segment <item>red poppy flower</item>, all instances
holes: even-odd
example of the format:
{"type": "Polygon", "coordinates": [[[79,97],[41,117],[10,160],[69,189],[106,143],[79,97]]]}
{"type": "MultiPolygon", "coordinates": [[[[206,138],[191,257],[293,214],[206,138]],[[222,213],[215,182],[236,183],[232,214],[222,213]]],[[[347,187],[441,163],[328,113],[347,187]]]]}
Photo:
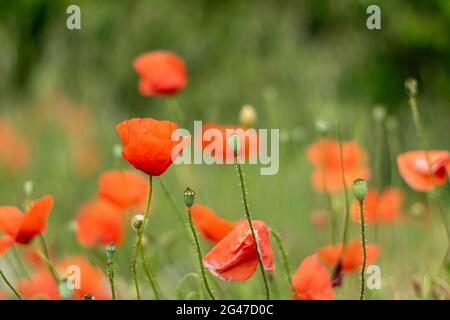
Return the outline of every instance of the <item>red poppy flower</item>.
{"type": "Polygon", "coordinates": [[[31,278],[27,279],[23,279],[19,281],[18,288],[25,298],[32,299],[41,299],[56,300],[60,300],[61,298],[58,288],[52,275],[46,267],[41,267],[31,275],[31,278]]]}
{"type": "MultiPolygon", "coordinates": [[[[342,257],[342,263],[343,271],[350,272],[358,271],[362,267],[363,259],[363,253],[362,242],[359,240],[353,240],[347,243],[344,254],[342,257]]],[[[334,244],[322,248],[317,251],[318,256],[330,267],[334,267],[338,261],[341,256],[343,247],[342,244],[334,244]]],[[[378,245],[372,244],[366,244],[367,261],[367,265],[372,264],[378,257],[380,253],[380,249],[378,245]]]]}
{"type": "Polygon", "coordinates": [[[29,158],[29,147],[17,133],[15,129],[11,125],[5,121],[0,120],[0,164],[4,165],[9,169],[15,170],[19,170],[23,168],[27,165],[29,158]]]}
{"type": "Polygon", "coordinates": [[[154,51],[140,55],[135,59],[133,64],[136,71],[140,77],[139,84],[139,91],[142,96],[158,96],[171,95],[176,93],[185,87],[187,83],[186,69],[183,61],[178,56],[171,52],[167,51],[154,51]]]}
{"type": "Polygon", "coordinates": [[[397,156],[397,162],[400,174],[407,184],[416,191],[427,191],[432,189],[434,185],[443,185],[447,180],[450,170],[450,152],[443,150],[434,150],[430,151],[416,150],[402,153],[397,156]]]}
{"type": "Polygon", "coordinates": [[[190,137],[183,137],[182,141],[179,141],[178,137],[174,131],[178,128],[175,123],[168,121],[160,121],[150,118],[135,118],[133,119],[124,121],[116,127],[124,146],[122,154],[125,159],[137,169],[142,171],[151,176],[158,176],[165,172],[182,150],[185,145],[189,141],[190,137]],[[174,136],[172,141],[172,134],[174,136]]]}
{"type": "MultiPolygon", "coordinates": [[[[307,154],[309,161],[313,164],[314,168],[311,178],[314,188],[319,191],[324,191],[324,186],[328,192],[340,192],[343,188],[342,176],[339,145],[338,142],[330,139],[327,139],[316,142],[308,147],[307,154]]],[[[342,142],[343,164],[346,183],[349,186],[356,178],[362,178],[367,180],[370,176],[370,171],[367,165],[367,153],[354,141],[342,142]]]]}
{"type": "Polygon", "coordinates": [[[50,196],[44,196],[44,197],[33,202],[25,214],[22,213],[18,208],[11,206],[4,206],[0,207],[0,230],[12,237],[18,243],[23,244],[27,244],[37,235],[45,232],[47,225],[47,220],[53,205],[53,198],[50,196]]]}
{"type": "Polygon", "coordinates": [[[118,245],[122,243],[124,232],[124,217],[122,211],[119,207],[108,201],[98,199],[85,203],[79,210],[76,222],[76,235],[79,242],[87,246],[105,245],[112,241],[113,242],[118,245]]]}
{"type": "MultiPolygon", "coordinates": [[[[380,193],[373,189],[368,190],[364,204],[364,221],[369,224],[378,223],[391,223],[399,217],[404,197],[403,190],[396,188],[387,188],[386,190],[380,193]]],[[[358,222],[360,221],[360,215],[359,202],[355,200],[352,205],[351,214],[352,219],[358,222]]]]}
{"type": "Polygon", "coordinates": [[[141,175],[133,171],[125,170],[115,170],[113,171],[109,171],[101,175],[98,182],[99,186],[98,196],[112,202],[123,209],[132,208],[139,208],[144,204],[148,194],[149,185],[147,180],[141,175]]]}
{"type": "MultiPolygon", "coordinates": [[[[234,229],[219,242],[203,259],[205,267],[209,269],[212,273],[221,279],[229,281],[242,281],[251,277],[256,271],[258,264],[257,250],[247,221],[241,221],[236,225],[234,229]]],[[[270,245],[269,232],[267,226],[264,222],[255,219],[252,224],[255,231],[265,270],[273,271],[274,267],[272,250],[270,245]]]]}
{"type": "Polygon", "coordinates": [[[223,239],[227,234],[231,232],[235,225],[235,224],[225,219],[220,217],[211,209],[203,205],[199,204],[194,204],[192,207],[192,216],[193,220],[199,231],[205,238],[215,243],[216,243],[223,239]]]}
{"type": "Polygon", "coordinates": [[[292,278],[292,284],[296,292],[293,296],[293,299],[310,300],[334,300],[334,297],[331,277],[326,267],[323,266],[317,255],[312,255],[305,258],[299,266],[292,278]]]}
{"type": "MultiPolygon", "coordinates": [[[[27,262],[37,267],[46,266],[47,266],[47,264],[45,260],[36,250],[36,249],[31,246],[28,246],[24,251],[24,257],[27,262]]],[[[53,254],[50,249],[49,252],[50,260],[53,261],[53,254]]]]}
{"type": "Polygon", "coordinates": [[[204,152],[221,161],[227,163],[232,163],[234,160],[234,152],[229,144],[228,137],[235,132],[239,137],[240,143],[240,148],[239,157],[242,159],[256,159],[259,148],[259,137],[257,133],[254,129],[248,129],[237,126],[229,125],[221,125],[214,123],[205,123],[202,127],[201,141],[196,141],[196,143],[204,152]],[[220,139],[217,143],[216,139],[220,139]]]}
{"type": "Polygon", "coordinates": [[[91,294],[98,300],[104,300],[111,299],[107,283],[107,280],[103,272],[100,268],[93,266],[84,256],[74,256],[61,260],[57,266],[61,274],[65,274],[70,271],[69,267],[74,266],[79,267],[80,273],[79,272],[80,280],[80,286],[74,290],[74,299],[82,299],[86,294],[91,294]]]}

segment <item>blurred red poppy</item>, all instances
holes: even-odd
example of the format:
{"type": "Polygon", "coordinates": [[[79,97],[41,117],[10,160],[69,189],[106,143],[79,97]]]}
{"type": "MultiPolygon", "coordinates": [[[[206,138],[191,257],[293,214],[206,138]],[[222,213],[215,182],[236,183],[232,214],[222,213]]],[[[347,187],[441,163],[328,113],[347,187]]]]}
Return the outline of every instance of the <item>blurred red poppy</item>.
{"type": "MultiPolygon", "coordinates": [[[[236,224],[234,229],[212,248],[207,255],[203,259],[205,267],[209,269],[216,276],[223,280],[232,281],[242,281],[251,277],[256,271],[258,264],[258,260],[257,253],[249,225],[247,221],[242,221],[236,224]]],[[[264,222],[255,219],[252,224],[255,231],[265,270],[273,271],[274,267],[272,249],[270,244],[269,233],[267,226],[264,222]]]]}
{"type": "MultiPolygon", "coordinates": [[[[342,257],[342,265],[343,271],[350,272],[358,271],[362,267],[363,259],[363,253],[362,242],[359,240],[353,240],[348,242],[346,246],[345,251],[342,257]]],[[[334,267],[338,261],[341,256],[343,247],[342,244],[334,244],[322,248],[317,251],[318,256],[330,267],[334,267]]],[[[369,265],[375,261],[378,257],[380,253],[380,249],[378,245],[372,244],[366,244],[367,260],[367,265],[369,265]]]]}
{"type": "Polygon", "coordinates": [[[127,170],[114,170],[112,171],[108,171],[101,175],[98,182],[99,186],[98,196],[112,202],[123,209],[136,208],[140,209],[145,202],[148,194],[149,185],[147,180],[141,175],[133,171],[127,170]]]}
{"type": "Polygon", "coordinates": [[[234,160],[234,152],[229,144],[228,136],[235,132],[239,136],[240,144],[239,158],[247,160],[252,159],[256,159],[259,148],[259,138],[256,130],[243,128],[239,126],[227,125],[221,125],[214,123],[206,123],[202,125],[202,130],[201,141],[196,141],[196,145],[200,146],[202,150],[212,157],[226,163],[232,163],[234,160]],[[220,139],[217,143],[216,139],[220,139]]]}
{"type": "Polygon", "coordinates": [[[152,51],[138,56],[134,61],[133,66],[140,77],[139,84],[139,91],[142,96],[161,96],[174,94],[183,89],[187,83],[187,77],[185,63],[175,54],[168,51],[152,51]]]}
{"type": "Polygon", "coordinates": [[[310,221],[312,225],[318,228],[324,227],[327,223],[328,219],[328,214],[325,212],[317,210],[314,211],[310,213],[310,221]]]}
{"type": "Polygon", "coordinates": [[[445,184],[450,173],[450,153],[445,150],[429,150],[431,151],[415,150],[402,153],[397,156],[397,162],[400,174],[407,184],[413,189],[417,191],[428,191],[432,189],[434,184],[438,186],[445,184]]]}
{"type": "Polygon", "coordinates": [[[76,221],[76,235],[79,242],[86,246],[105,245],[112,241],[119,246],[122,243],[124,234],[124,218],[121,208],[110,202],[98,199],[86,203],[79,209],[76,221]]]}
{"type": "Polygon", "coordinates": [[[14,128],[7,121],[0,120],[0,164],[3,164],[7,168],[13,170],[19,170],[23,168],[28,164],[29,156],[29,147],[27,143],[19,136],[14,128]]]}
{"type": "MultiPolygon", "coordinates": [[[[308,159],[314,165],[314,170],[311,176],[312,184],[317,191],[321,191],[338,192],[343,189],[343,185],[339,146],[338,142],[331,139],[325,139],[314,143],[308,147],[307,154],[308,159]]],[[[370,176],[370,170],[367,164],[367,152],[354,141],[342,142],[343,164],[346,184],[349,185],[357,178],[368,179],[370,176]]]]}
{"type": "Polygon", "coordinates": [[[80,274],[79,272],[80,279],[79,288],[75,288],[73,296],[76,299],[80,299],[89,294],[93,295],[98,300],[104,300],[111,299],[111,295],[108,288],[106,277],[101,269],[92,265],[84,256],[74,256],[72,257],[66,258],[60,261],[57,266],[61,273],[69,276],[71,275],[66,273],[69,272],[69,267],[79,267],[80,274]]]}
{"type": "Polygon", "coordinates": [[[44,267],[41,267],[34,272],[29,279],[23,279],[19,281],[18,288],[25,298],[32,299],[40,299],[57,300],[61,299],[61,297],[58,288],[52,275],[48,269],[44,267]]]}
{"type": "MultiPolygon", "coordinates": [[[[364,204],[364,221],[369,224],[380,223],[392,223],[400,216],[402,203],[404,198],[404,194],[402,190],[397,188],[388,188],[381,193],[373,189],[368,190],[364,204]]],[[[359,203],[355,200],[352,205],[351,212],[351,216],[353,220],[359,222],[360,220],[360,214],[359,203]]]]}
{"type": "Polygon", "coordinates": [[[183,137],[181,142],[174,131],[178,128],[175,123],[168,121],[160,121],[150,118],[136,118],[120,122],[116,127],[124,146],[122,154],[125,159],[137,169],[142,171],[151,176],[158,176],[165,172],[189,141],[190,137],[183,137]]]}
{"type": "Polygon", "coordinates": [[[323,266],[317,255],[312,255],[305,258],[299,266],[292,278],[292,284],[297,294],[293,294],[293,299],[310,300],[334,300],[334,297],[331,277],[326,267],[323,266]]]}
{"type": "Polygon", "coordinates": [[[10,206],[4,206],[0,207],[0,231],[2,231],[13,238],[18,243],[23,244],[27,244],[37,235],[45,232],[47,225],[47,220],[53,205],[53,198],[50,196],[44,196],[44,197],[33,202],[25,214],[21,212],[21,210],[16,207],[10,206]]]}
{"type": "Polygon", "coordinates": [[[203,205],[199,204],[194,204],[192,207],[192,216],[193,220],[199,231],[205,238],[215,243],[219,242],[221,240],[229,233],[233,230],[235,224],[225,219],[220,217],[211,209],[203,205]]]}
{"type": "Polygon", "coordinates": [[[5,234],[7,235],[0,236],[0,256],[4,254],[14,243],[14,238],[9,235],[5,234]]]}

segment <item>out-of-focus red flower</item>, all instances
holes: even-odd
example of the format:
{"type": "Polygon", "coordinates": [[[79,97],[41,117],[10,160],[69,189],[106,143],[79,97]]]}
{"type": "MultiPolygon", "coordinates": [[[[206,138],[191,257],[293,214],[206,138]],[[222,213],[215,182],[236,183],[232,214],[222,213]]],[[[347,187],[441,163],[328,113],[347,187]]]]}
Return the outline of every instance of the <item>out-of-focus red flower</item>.
{"type": "Polygon", "coordinates": [[[310,217],[311,224],[318,228],[322,227],[326,225],[328,220],[328,214],[325,212],[316,210],[316,211],[311,212],[310,217]]]}
{"type": "Polygon", "coordinates": [[[76,221],[76,236],[79,242],[86,246],[105,245],[112,241],[119,246],[122,243],[124,234],[124,217],[121,209],[111,202],[99,199],[95,199],[86,203],[79,209],[76,221]]]}
{"type": "MultiPolygon", "coordinates": [[[[31,246],[28,246],[24,251],[24,257],[27,263],[28,262],[37,267],[46,266],[46,262],[42,257],[36,250],[36,249],[31,246]]],[[[49,252],[50,260],[53,261],[53,254],[49,248],[49,252]]]]}
{"type": "Polygon", "coordinates": [[[223,239],[226,235],[232,231],[235,225],[235,224],[225,219],[220,217],[211,209],[203,205],[199,204],[194,204],[192,207],[192,217],[194,222],[202,236],[211,241],[216,243],[223,239]]]}
{"type": "Polygon", "coordinates": [[[445,150],[431,150],[429,151],[419,150],[402,153],[397,156],[397,162],[400,174],[407,184],[413,189],[417,191],[428,191],[432,189],[434,184],[437,186],[445,184],[450,173],[450,153],[445,150]]]}
{"type": "Polygon", "coordinates": [[[240,142],[239,157],[246,160],[251,159],[256,159],[259,148],[259,138],[256,130],[249,128],[247,129],[239,126],[229,125],[220,125],[216,123],[205,123],[202,127],[201,141],[196,141],[196,144],[202,148],[203,152],[225,163],[232,163],[234,160],[234,152],[229,144],[228,137],[235,132],[239,137],[240,142]],[[217,142],[216,139],[220,139],[217,142]]]}
{"type": "Polygon", "coordinates": [[[60,261],[57,266],[61,273],[64,274],[68,272],[69,267],[76,266],[80,268],[80,287],[75,289],[73,297],[76,299],[82,299],[86,294],[91,294],[98,300],[103,300],[112,299],[108,289],[107,280],[102,270],[92,265],[85,257],[81,256],[73,256],[60,261]]]}
{"type": "MultiPolygon", "coordinates": [[[[325,189],[330,192],[340,192],[343,188],[343,184],[340,157],[339,146],[338,142],[331,139],[325,139],[314,143],[308,147],[307,154],[309,161],[314,165],[314,170],[311,176],[312,184],[316,190],[321,191],[325,189]]],[[[352,140],[347,142],[342,142],[343,164],[346,184],[349,185],[357,178],[368,179],[370,176],[370,170],[367,164],[367,152],[352,140]]]]}
{"type": "Polygon", "coordinates": [[[99,187],[98,196],[112,202],[123,209],[136,208],[141,208],[147,198],[149,186],[148,181],[141,175],[133,171],[127,170],[112,170],[114,171],[109,171],[102,174],[98,181],[99,187]]]}
{"type": "Polygon", "coordinates": [[[6,235],[0,236],[0,256],[4,254],[14,243],[14,238],[7,234],[6,235]]]}
{"type": "MultiPolygon", "coordinates": [[[[212,273],[221,279],[229,281],[242,281],[251,277],[256,271],[258,264],[257,250],[247,221],[241,221],[236,225],[234,229],[212,248],[203,260],[205,267],[209,269],[212,273]]],[[[252,224],[256,234],[265,270],[273,271],[274,267],[272,249],[270,244],[269,233],[267,226],[264,222],[255,219],[252,224]]]]}
{"type": "Polygon", "coordinates": [[[186,68],[184,62],[174,53],[167,51],[152,51],[138,56],[134,61],[133,65],[140,78],[139,83],[139,91],[142,96],[162,96],[175,94],[186,86],[187,80],[186,68]]]}
{"type": "Polygon", "coordinates": [[[116,128],[124,145],[122,154],[124,158],[137,169],[151,176],[158,176],[165,172],[179,154],[190,139],[190,137],[183,137],[180,141],[174,132],[178,127],[175,123],[168,121],[160,121],[150,118],[135,118],[119,123],[116,128]]]}
{"type": "Polygon", "coordinates": [[[14,128],[6,121],[0,120],[0,164],[4,165],[7,168],[13,170],[19,170],[23,168],[28,164],[30,149],[27,143],[19,136],[14,128]]]}
{"type": "Polygon", "coordinates": [[[334,300],[334,296],[333,291],[331,277],[326,267],[323,266],[317,255],[312,255],[305,258],[299,266],[292,278],[292,284],[297,294],[293,294],[293,299],[310,300],[334,300]]]}
{"type": "Polygon", "coordinates": [[[33,202],[25,214],[21,212],[21,210],[16,207],[10,206],[4,206],[0,207],[0,231],[2,231],[13,238],[18,243],[23,244],[27,244],[37,235],[45,232],[47,225],[47,220],[53,205],[53,198],[50,196],[44,196],[44,197],[33,202]]]}
{"type": "MultiPolygon", "coordinates": [[[[363,259],[363,251],[362,242],[359,240],[353,240],[348,242],[346,246],[345,251],[342,257],[342,263],[343,271],[350,272],[358,271],[362,267],[363,259]]],[[[342,252],[343,246],[342,244],[333,244],[322,248],[317,251],[318,256],[330,267],[334,267],[338,261],[341,256],[342,252]]],[[[369,265],[375,261],[378,257],[380,253],[380,249],[378,245],[372,244],[366,244],[367,261],[367,265],[369,265]]]]}
{"type": "MultiPolygon", "coordinates": [[[[380,223],[392,223],[398,218],[401,213],[401,208],[404,197],[403,190],[396,188],[388,188],[381,193],[373,189],[369,189],[364,202],[364,221],[369,224],[380,223]]],[[[351,212],[351,216],[353,220],[359,222],[360,220],[360,213],[359,202],[355,200],[352,205],[351,212]]]]}
{"type": "Polygon", "coordinates": [[[19,283],[18,288],[25,298],[32,299],[40,299],[57,300],[61,299],[61,297],[58,288],[52,275],[46,267],[41,267],[33,273],[29,279],[22,279],[19,283]]]}

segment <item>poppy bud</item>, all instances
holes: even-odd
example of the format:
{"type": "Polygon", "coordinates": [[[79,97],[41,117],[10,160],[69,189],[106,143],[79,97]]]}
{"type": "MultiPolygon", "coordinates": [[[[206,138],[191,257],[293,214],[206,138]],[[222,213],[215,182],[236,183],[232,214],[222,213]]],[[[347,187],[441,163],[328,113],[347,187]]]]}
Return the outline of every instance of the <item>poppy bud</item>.
{"type": "Polygon", "coordinates": [[[28,181],[25,181],[24,186],[23,185],[25,195],[29,197],[31,196],[34,190],[34,182],[30,180],[26,180],[28,181]]]}
{"type": "Polygon", "coordinates": [[[405,88],[406,92],[409,97],[414,97],[417,95],[418,91],[418,83],[416,78],[413,78],[411,77],[405,80],[405,88]]]}
{"type": "Polygon", "coordinates": [[[375,122],[380,123],[384,122],[384,121],[386,117],[386,111],[383,105],[376,105],[372,110],[372,115],[375,122]]]}
{"type": "Polygon", "coordinates": [[[122,157],[122,153],[123,147],[121,145],[117,144],[116,143],[113,147],[113,153],[116,158],[121,159],[122,157]]]}
{"type": "Polygon", "coordinates": [[[240,111],[239,118],[241,124],[246,127],[253,127],[255,123],[257,118],[257,114],[255,108],[251,105],[247,104],[242,107],[240,111]]]}
{"type": "Polygon", "coordinates": [[[240,148],[240,141],[239,136],[235,133],[233,134],[231,134],[228,138],[228,142],[232,149],[235,155],[239,154],[240,148]]]}
{"type": "Polygon", "coordinates": [[[83,300],[96,300],[95,296],[93,294],[89,293],[87,294],[84,296],[83,295],[83,300]]]}
{"type": "Polygon", "coordinates": [[[361,179],[356,179],[353,183],[353,193],[355,198],[359,201],[364,201],[365,198],[368,190],[367,183],[365,180],[361,179]]]}
{"type": "Polygon", "coordinates": [[[73,289],[71,289],[68,285],[66,281],[60,281],[58,285],[58,290],[61,296],[61,298],[65,300],[68,299],[72,298],[73,294],[73,289]]]}
{"type": "Polygon", "coordinates": [[[187,187],[184,192],[185,204],[188,208],[191,208],[194,202],[195,196],[195,192],[191,189],[188,187],[187,187]]]}
{"type": "Polygon", "coordinates": [[[107,246],[106,247],[106,255],[108,259],[109,260],[113,259],[116,251],[116,246],[113,241],[109,242],[107,246]]]}
{"type": "Polygon", "coordinates": [[[132,227],[135,231],[139,231],[141,229],[144,222],[144,216],[141,214],[136,214],[132,219],[132,227]]]}
{"type": "Polygon", "coordinates": [[[420,202],[415,202],[410,208],[410,212],[413,216],[417,217],[421,217],[422,216],[426,213],[427,209],[425,205],[424,204],[420,202]]]}
{"type": "Polygon", "coordinates": [[[318,132],[321,136],[325,136],[328,135],[329,131],[329,125],[326,121],[318,119],[315,123],[316,128],[318,132]]]}

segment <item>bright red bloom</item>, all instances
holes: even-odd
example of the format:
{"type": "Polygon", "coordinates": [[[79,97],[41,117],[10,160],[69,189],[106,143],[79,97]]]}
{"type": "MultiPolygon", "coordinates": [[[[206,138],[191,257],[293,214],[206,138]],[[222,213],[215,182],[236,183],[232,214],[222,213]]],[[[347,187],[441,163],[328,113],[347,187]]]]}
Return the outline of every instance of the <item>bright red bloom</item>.
{"type": "MultiPolygon", "coordinates": [[[[342,257],[342,263],[343,271],[350,272],[358,271],[362,267],[363,261],[363,251],[362,242],[359,240],[353,240],[348,242],[346,246],[345,251],[342,257]]],[[[342,244],[334,244],[322,248],[317,251],[318,256],[330,267],[334,267],[338,261],[341,256],[343,247],[342,244]]],[[[380,253],[380,249],[378,245],[372,244],[366,244],[367,260],[367,265],[369,265],[375,261],[378,257],[380,253]]]]}
{"type": "MultiPolygon", "coordinates": [[[[256,271],[258,264],[257,250],[247,221],[240,221],[231,232],[227,235],[213,248],[209,252],[203,259],[204,265],[215,275],[221,279],[229,281],[242,281],[251,277],[256,271]]],[[[255,219],[252,224],[255,231],[265,270],[273,271],[274,265],[272,249],[270,243],[269,233],[267,225],[263,222],[255,219]]]]}
{"type": "MultiPolygon", "coordinates": [[[[379,193],[373,189],[369,189],[367,193],[366,198],[364,201],[364,221],[369,224],[378,223],[392,223],[399,217],[404,197],[403,190],[396,188],[388,188],[381,193],[379,193]]],[[[351,214],[352,219],[358,222],[360,221],[360,213],[359,202],[355,200],[352,205],[351,214]]]]}
{"type": "Polygon", "coordinates": [[[175,123],[168,121],[160,121],[150,118],[135,118],[119,123],[116,128],[124,145],[122,154],[125,159],[137,169],[142,171],[151,176],[158,176],[165,172],[180,153],[185,145],[189,141],[190,137],[183,137],[181,142],[174,131],[178,128],[175,123]]]}
{"type": "Polygon", "coordinates": [[[199,204],[194,204],[192,207],[192,216],[193,220],[199,231],[205,238],[215,243],[219,242],[221,240],[229,233],[233,230],[235,224],[225,219],[220,217],[211,209],[203,205],[199,204]]]}
{"type": "Polygon", "coordinates": [[[76,235],[79,242],[87,246],[105,245],[112,241],[113,242],[118,245],[122,243],[124,234],[124,218],[121,208],[106,200],[97,199],[86,203],[79,209],[76,221],[76,235]]]}
{"type": "Polygon", "coordinates": [[[86,294],[91,294],[98,300],[104,300],[111,299],[111,295],[108,288],[107,281],[106,277],[101,269],[92,265],[85,257],[81,256],[75,256],[64,259],[58,263],[58,268],[62,274],[65,274],[70,266],[76,266],[80,268],[80,285],[79,289],[75,289],[74,296],[72,296],[76,299],[82,299],[86,294]]]}
{"type": "MultiPolygon", "coordinates": [[[[343,188],[342,175],[339,146],[338,142],[330,139],[321,140],[309,146],[307,152],[308,160],[313,164],[314,170],[311,177],[312,183],[316,190],[320,191],[324,191],[324,186],[328,192],[340,192],[343,188]]],[[[351,185],[354,180],[358,178],[367,179],[370,177],[370,170],[367,164],[367,152],[354,141],[342,142],[343,164],[346,184],[351,185]]]]}
{"type": "Polygon", "coordinates": [[[292,284],[297,294],[293,294],[293,299],[310,300],[334,300],[334,297],[331,277],[326,267],[323,266],[317,255],[312,255],[305,258],[299,266],[292,278],[292,284]]]}
{"type": "Polygon", "coordinates": [[[139,91],[142,96],[161,96],[174,94],[183,89],[187,83],[187,79],[186,68],[183,61],[178,56],[171,52],[167,51],[154,51],[140,55],[135,59],[133,64],[136,71],[140,77],[139,84],[139,91]]]}
{"type": "Polygon", "coordinates": [[[23,279],[19,282],[18,287],[20,291],[25,298],[32,299],[41,299],[56,300],[60,300],[61,298],[58,288],[52,275],[46,267],[41,267],[31,275],[31,278],[27,279],[23,279]]]}
{"type": "Polygon", "coordinates": [[[12,206],[4,206],[0,207],[0,231],[2,231],[13,238],[18,243],[23,244],[27,244],[37,235],[45,232],[47,225],[47,220],[53,205],[53,198],[50,196],[44,196],[44,197],[33,202],[25,214],[21,212],[21,210],[12,206]]]}
{"type": "Polygon", "coordinates": [[[237,126],[229,125],[221,125],[214,123],[205,123],[202,127],[201,141],[196,141],[196,145],[200,146],[203,151],[215,158],[226,163],[232,163],[234,160],[234,153],[228,141],[229,135],[235,133],[239,136],[240,146],[239,157],[246,160],[256,158],[259,148],[259,137],[256,130],[250,128],[248,129],[237,126]],[[215,142],[217,138],[219,141],[215,142]]]}
{"type": "Polygon", "coordinates": [[[102,174],[98,181],[99,187],[98,196],[112,202],[123,209],[132,208],[139,208],[144,204],[148,194],[149,185],[147,180],[141,175],[133,171],[125,170],[112,170],[114,171],[109,171],[102,174]]]}
{"type": "Polygon", "coordinates": [[[417,191],[428,191],[432,189],[434,184],[437,186],[445,184],[450,173],[450,153],[445,150],[434,150],[430,151],[416,150],[402,153],[397,156],[397,162],[400,174],[407,184],[413,189],[417,191]]]}

